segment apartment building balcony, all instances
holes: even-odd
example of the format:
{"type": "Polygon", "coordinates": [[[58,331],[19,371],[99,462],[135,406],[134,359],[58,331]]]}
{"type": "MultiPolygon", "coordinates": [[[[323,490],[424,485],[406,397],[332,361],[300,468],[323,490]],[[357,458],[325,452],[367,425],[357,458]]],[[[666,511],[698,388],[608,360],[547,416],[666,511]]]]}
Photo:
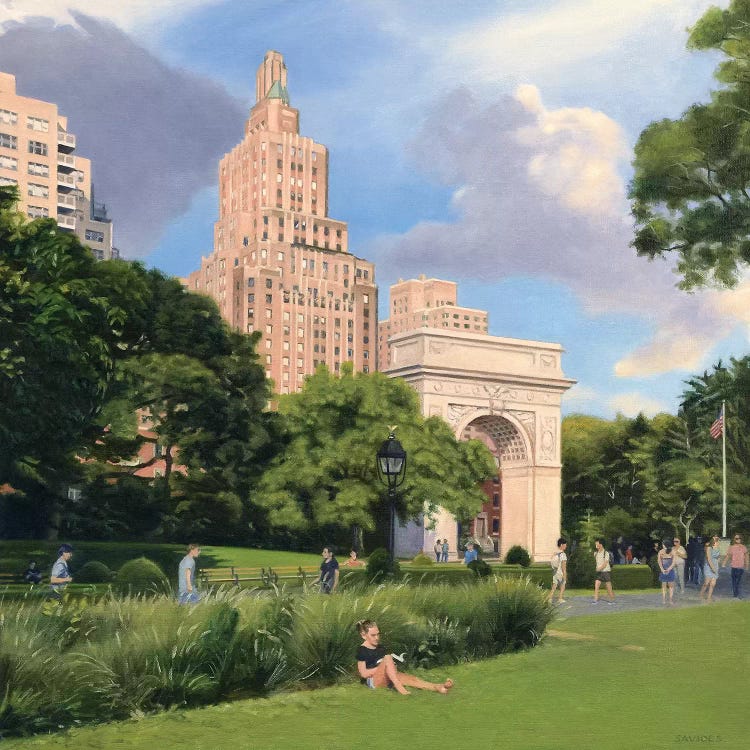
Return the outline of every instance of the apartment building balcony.
{"type": "Polygon", "coordinates": [[[74,231],[76,228],[76,219],[74,216],[62,214],[58,214],[57,223],[60,228],[74,231]]]}
{"type": "Polygon", "coordinates": [[[69,155],[62,153],[58,153],[57,160],[58,169],[68,170],[72,170],[76,169],[76,160],[74,156],[69,155]]]}
{"type": "Polygon", "coordinates": [[[73,190],[76,186],[76,180],[74,176],[63,172],[57,172],[57,181],[58,189],[67,190],[73,190]]]}
{"type": "Polygon", "coordinates": [[[76,148],[76,136],[72,134],[61,131],[58,131],[58,150],[63,152],[68,153],[76,148]]]}
{"type": "Polygon", "coordinates": [[[75,210],[77,206],[77,202],[75,197],[71,195],[62,194],[58,194],[57,198],[57,202],[58,210],[67,211],[71,211],[75,210]]]}

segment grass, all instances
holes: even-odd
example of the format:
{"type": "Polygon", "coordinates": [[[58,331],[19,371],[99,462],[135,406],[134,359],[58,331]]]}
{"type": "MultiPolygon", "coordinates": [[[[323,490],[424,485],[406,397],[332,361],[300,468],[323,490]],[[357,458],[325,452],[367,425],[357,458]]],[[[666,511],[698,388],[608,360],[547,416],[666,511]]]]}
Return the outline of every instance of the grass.
{"type": "MultiPolygon", "coordinates": [[[[95,542],[81,541],[72,543],[76,551],[71,563],[72,574],[88,560],[99,560],[115,571],[129,560],[143,555],[159,563],[170,577],[176,577],[177,566],[185,551],[185,545],[132,542],[95,542]]],[[[202,548],[202,553],[198,561],[198,567],[276,567],[290,565],[301,566],[318,565],[321,560],[319,555],[306,553],[208,545],[202,548]]],[[[35,559],[44,574],[48,574],[50,568],[56,557],[59,542],[19,540],[0,541],[0,573],[18,574],[24,571],[29,560],[35,559]]]]}
{"type": "Polygon", "coordinates": [[[745,603],[722,603],[711,606],[669,611],[655,610],[558,620],[541,646],[526,652],[425,672],[426,679],[439,680],[450,674],[457,684],[450,696],[421,693],[402,698],[390,691],[368,691],[353,682],[334,687],[145,717],[138,716],[129,721],[73,730],[60,735],[4,741],[3,749],[74,748],[78,750],[125,747],[131,750],[183,750],[225,750],[271,747],[275,750],[300,750],[407,747],[413,750],[475,745],[539,750],[674,747],[711,742],[729,750],[748,747],[748,730],[742,707],[750,664],[746,633],[750,630],[750,606],[745,603]]]}

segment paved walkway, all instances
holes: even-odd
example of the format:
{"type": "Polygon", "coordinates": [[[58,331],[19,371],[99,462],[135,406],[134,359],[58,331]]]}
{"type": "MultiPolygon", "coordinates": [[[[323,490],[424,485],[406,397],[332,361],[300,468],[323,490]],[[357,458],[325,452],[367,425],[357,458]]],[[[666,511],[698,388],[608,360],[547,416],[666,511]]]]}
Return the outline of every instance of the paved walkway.
{"type": "MultiPolygon", "coordinates": [[[[591,614],[610,613],[648,609],[674,609],[705,605],[699,597],[700,587],[687,583],[684,595],[675,590],[673,605],[663,605],[660,589],[648,594],[631,594],[624,592],[619,595],[615,588],[615,601],[612,605],[607,601],[606,589],[602,586],[598,603],[593,603],[593,586],[591,594],[584,596],[573,596],[568,598],[564,604],[556,605],[559,616],[564,618],[591,614]]],[[[713,595],[714,601],[741,601],[732,598],[729,568],[722,568],[713,595]]],[[[743,578],[741,590],[746,601],[750,599],[750,574],[746,573],[743,578]]]]}

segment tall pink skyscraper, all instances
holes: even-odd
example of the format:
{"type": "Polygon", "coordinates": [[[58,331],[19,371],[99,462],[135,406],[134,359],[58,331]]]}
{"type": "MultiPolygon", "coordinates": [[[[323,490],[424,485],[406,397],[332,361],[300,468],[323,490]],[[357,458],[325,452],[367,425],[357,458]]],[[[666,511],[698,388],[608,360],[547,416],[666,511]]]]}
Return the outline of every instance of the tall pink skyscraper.
{"type": "Polygon", "coordinates": [[[337,373],[344,362],[352,361],[357,372],[376,370],[377,346],[377,295],[373,264],[348,253],[347,223],[328,217],[328,152],[326,147],[299,133],[299,111],[290,106],[287,88],[287,70],[281,53],[268,51],[256,74],[256,102],[245,125],[245,137],[219,164],[219,217],[214,229],[214,250],[187,279],[188,288],[214,297],[224,318],[236,329],[247,332],[260,331],[259,353],[278,393],[295,392],[320,363],[337,373]]]}

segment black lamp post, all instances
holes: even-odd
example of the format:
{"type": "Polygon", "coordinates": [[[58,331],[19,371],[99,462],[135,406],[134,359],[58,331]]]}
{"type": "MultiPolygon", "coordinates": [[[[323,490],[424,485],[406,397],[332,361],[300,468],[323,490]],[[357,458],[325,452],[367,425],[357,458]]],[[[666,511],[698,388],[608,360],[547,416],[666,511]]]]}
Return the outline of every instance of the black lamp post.
{"type": "Polygon", "coordinates": [[[404,482],[406,470],[406,462],[407,454],[395,436],[395,427],[390,430],[389,438],[383,442],[377,453],[377,468],[378,476],[388,488],[390,512],[389,523],[389,552],[391,559],[395,559],[395,489],[404,482]]]}

